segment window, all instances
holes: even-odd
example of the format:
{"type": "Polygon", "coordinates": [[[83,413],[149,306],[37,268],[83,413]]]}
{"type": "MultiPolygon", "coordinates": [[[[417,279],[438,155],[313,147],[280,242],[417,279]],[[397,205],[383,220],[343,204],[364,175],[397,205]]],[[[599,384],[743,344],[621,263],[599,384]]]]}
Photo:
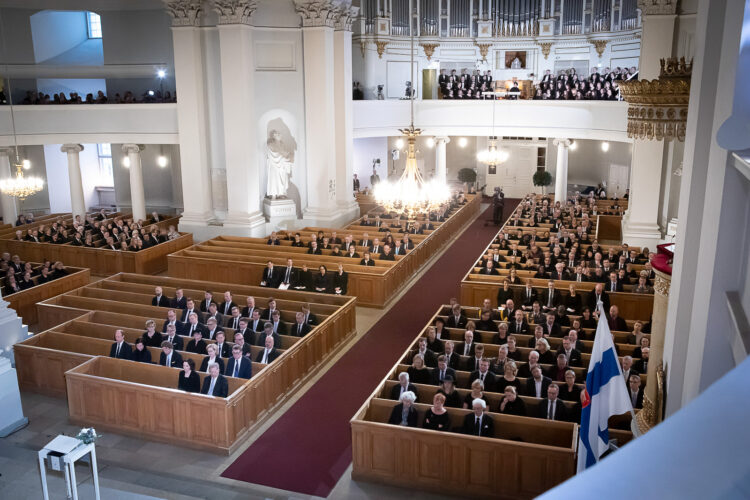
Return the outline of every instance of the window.
{"type": "Polygon", "coordinates": [[[97,145],[97,151],[99,162],[99,186],[113,186],[113,164],[112,159],[111,144],[107,143],[97,145]]]}
{"type": "Polygon", "coordinates": [[[102,38],[102,33],[101,20],[99,15],[95,13],[91,12],[86,13],[87,18],[88,38],[92,39],[97,38],[102,38]]]}

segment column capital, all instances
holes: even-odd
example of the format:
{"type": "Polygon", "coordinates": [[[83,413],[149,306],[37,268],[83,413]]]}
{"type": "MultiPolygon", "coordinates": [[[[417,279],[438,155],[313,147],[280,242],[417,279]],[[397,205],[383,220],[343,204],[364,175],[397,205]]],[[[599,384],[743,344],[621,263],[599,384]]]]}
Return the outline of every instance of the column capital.
{"type": "Polygon", "coordinates": [[[360,8],[356,6],[348,5],[344,1],[337,9],[334,15],[336,16],[335,21],[335,29],[338,31],[352,31],[352,24],[355,18],[358,16],[360,8]]]}
{"type": "Polygon", "coordinates": [[[139,153],[145,149],[145,145],[141,145],[132,143],[127,143],[122,145],[122,152],[127,154],[134,153],[139,153]]]}
{"type": "Polygon", "coordinates": [[[562,139],[558,138],[553,140],[553,145],[558,146],[562,145],[564,148],[568,148],[572,143],[573,142],[569,139],[562,139]]]}
{"type": "Polygon", "coordinates": [[[73,153],[79,153],[84,150],[84,146],[80,144],[74,144],[68,143],[70,144],[63,144],[61,147],[61,152],[68,153],[68,154],[73,153]]]}
{"type": "Polygon", "coordinates": [[[201,0],[163,0],[166,11],[172,18],[172,25],[176,27],[189,27],[198,26],[201,12],[202,12],[202,4],[201,0]]]}
{"type": "Polygon", "coordinates": [[[337,12],[340,7],[334,0],[294,0],[294,5],[295,11],[302,17],[302,27],[334,27],[338,16],[337,12]]]}
{"type": "Polygon", "coordinates": [[[677,7],[677,0],[637,0],[637,4],[643,16],[650,15],[675,15],[677,7]]]}
{"type": "Polygon", "coordinates": [[[443,143],[447,144],[448,143],[451,141],[450,137],[446,136],[435,136],[434,139],[436,144],[443,143]]]}
{"type": "Polygon", "coordinates": [[[257,8],[257,0],[211,0],[212,7],[219,15],[219,25],[238,24],[243,24],[250,25],[251,18],[254,12],[257,8]]]}

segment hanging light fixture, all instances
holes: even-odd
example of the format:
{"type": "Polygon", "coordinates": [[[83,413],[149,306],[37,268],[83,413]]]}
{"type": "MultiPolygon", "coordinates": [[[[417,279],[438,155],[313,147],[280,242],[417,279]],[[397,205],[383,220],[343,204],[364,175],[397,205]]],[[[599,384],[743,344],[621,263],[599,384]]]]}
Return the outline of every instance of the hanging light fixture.
{"type": "Polygon", "coordinates": [[[437,209],[450,199],[450,191],[447,185],[437,178],[425,183],[417,164],[416,153],[416,139],[423,131],[414,127],[414,46],[413,9],[411,0],[409,4],[409,10],[411,50],[411,74],[412,90],[409,96],[410,102],[410,127],[398,130],[405,136],[407,151],[404,171],[398,181],[392,182],[385,180],[378,183],[374,189],[375,200],[388,211],[412,217],[418,214],[427,214],[437,209]]]}
{"type": "Polygon", "coordinates": [[[497,148],[498,137],[495,134],[495,103],[496,99],[493,99],[492,120],[492,134],[489,138],[489,142],[488,149],[478,153],[477,156],[478,161],[484,164],[488,165],[488,169],[489,173],[495,173],[496,169],[496,166],[508,160],[509,156],[508,152],[497,148]]]}
{"type": "Polygon", "coordinates": [[[31,176],[25,177],[22,170],[30,168],[30,163],[27,159],[21,160],[18,147],[14,116],[14,110],[12,100],[12,90],[10,84],[10,79],[8,79],[8,99],[11,115],[15,153],[15,159],[14,164],[16,171],[16,176],[0,180],[0,191],[5,195],[17,198],[22,201],[29,197],[41,191],[44,186],[44,180],[39,177],[31,176]]]}

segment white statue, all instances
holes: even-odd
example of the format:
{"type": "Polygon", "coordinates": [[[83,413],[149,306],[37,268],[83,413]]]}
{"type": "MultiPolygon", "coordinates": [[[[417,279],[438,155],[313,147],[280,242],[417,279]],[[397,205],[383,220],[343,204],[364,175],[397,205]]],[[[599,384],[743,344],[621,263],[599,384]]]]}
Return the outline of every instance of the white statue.
{"type": "Polygon", "coordinates": [[[289,176],[291,175],[293,163],[290,159],[290,155],[281,139],[281,134],[273,129],[267,142],[266,152],[267,172],[267,196],[274,199],[286,196],[289,183],[289,176]]]}
{"type": "Polygon", "coordinates": [[[519,57],[517,56],[512,60],[511,65],[511,69],[522,69],[522,63],[519,57]]]}

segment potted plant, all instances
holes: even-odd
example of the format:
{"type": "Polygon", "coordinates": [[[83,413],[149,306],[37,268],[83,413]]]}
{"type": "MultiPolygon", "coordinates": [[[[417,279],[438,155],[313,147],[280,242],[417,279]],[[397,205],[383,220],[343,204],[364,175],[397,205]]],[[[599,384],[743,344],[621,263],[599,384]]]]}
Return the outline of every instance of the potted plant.
{"type": "Polygon", "coordinates": [[[477,173],[474,169],[470,168],[461,168],[458,173],[458,180],[466,185],[467,187],[476,183],[477,173]]]}
{"type": "Polygon", "coordinates": [[[552,181],[552,176],[548,171],[544,170],[539,170],[533,174],[533,185],[542,187],[542,194],[546,194],[546,186],[550,185],[552,181]]]}

